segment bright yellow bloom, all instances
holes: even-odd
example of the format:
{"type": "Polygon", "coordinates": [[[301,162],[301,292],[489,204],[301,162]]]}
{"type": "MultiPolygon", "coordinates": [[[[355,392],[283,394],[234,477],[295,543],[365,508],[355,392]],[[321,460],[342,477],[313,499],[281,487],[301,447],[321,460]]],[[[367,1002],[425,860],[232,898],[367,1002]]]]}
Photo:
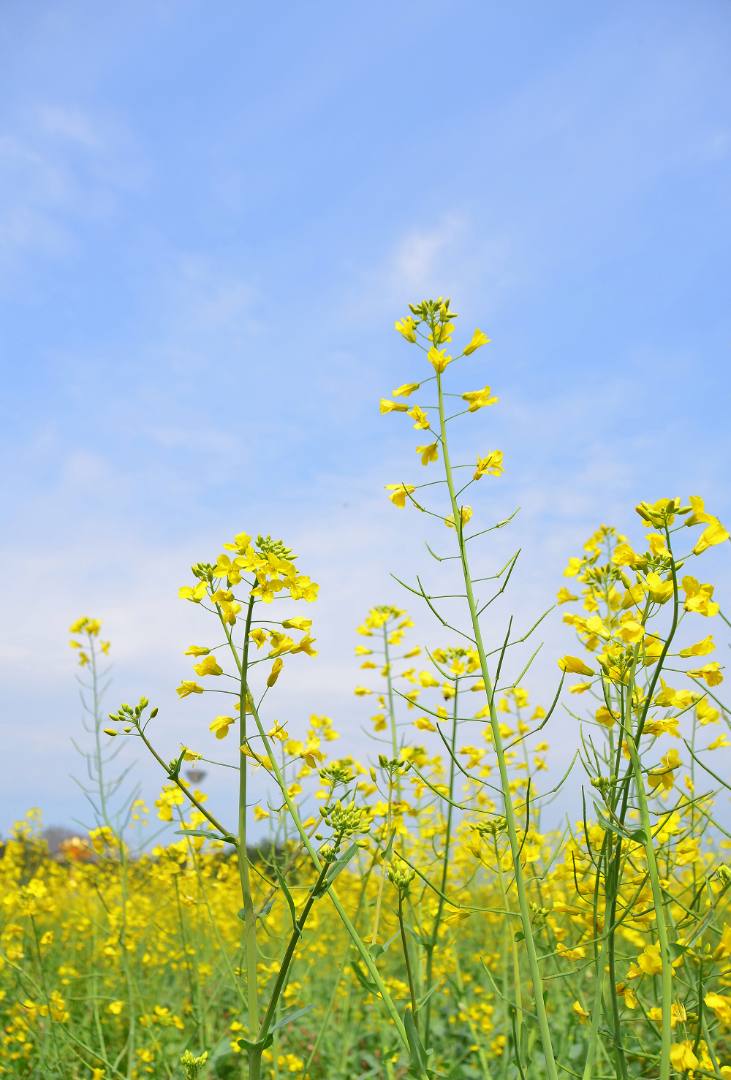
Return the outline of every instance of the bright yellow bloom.
{"type": "Polygon", "coordinates": [[[616,721],[615,715],[605,706],[601,706],[596,711],[595,716],[597,721],[602,725],[608,728],[612,726],[616,721]]]}
{"type": "Polygon", "coordinates": [[[403,384],[392,391],[393,397],[407,397],[420,388],[421,384],[419,383],[406,383],[408,384],[403,384]]]}
{"type": "Polygon", "coordinates": [[[406,340],[413,343],[416,342],[416,323],[410,316],[395,322],[394,326],[395,330],[401,334],[406,340]]]}
{"type": "MultiPolygon", "coordinates": [[[[460,507],[460,518],[462,527],[464,527],[471,519],[473,515],[473,511],[471,507],[467,505],[460,507]]],[[[453,515],[451,515],[444,519],[445,525],[450,528],[455,528],[455,523],[453,515]]]]}
{"type": "Polygon", "coordinates": [[[246,554],[251,542],[251,536],[247,533],[241,532],[235,535],[233,543],[226,542],[223,546],[228,550],[236,551],[240,555],[246,554]]]}
{"type": "Polygon", "coordinates": [[[661,604],[672,598],[674,590],[672,580],[663,581],[657,573],[653,571],[648,574],[646,580],[646,590],[653,600],[661,604]]]}
{"type": "Polygon", "coordinates": [[[685,658],[695,656],[701,656],[709,654],[715,650],[715,646],[712,635],[709,635],[700,641],[684,649],[680,650],[679,656],[685,658]]]}
{"type": "Polygon", "coordinates": [[[181,700],[182,699],[192,694],[200,694],[204,692],[203,687],[191,680],[183,680],[177,688],[176,692],[181,700]]]}
{"type": "Polygon", "coordinates": [[[209,655],[204,657],[199,663],[195,664],[193,669],[197,675],[202,676],[211,675],[218,676],[223,674],[223,670],[214,657],[209,655]]]}
{"type": "Polygon", "coordinates": [[[671,790],[675,782],[674,770],[678,768],[681,763],[678,751],[673,747],[661,760],[660,764],[656,769],[652,770],[648,773],[648,782],[651,788],[655,790],[659,787],[664,791],[671,790]]]}
{"type": "Polygon", "coordinates": [[[665,537],[657,533],[652,533],[647,536],[647,540],[650,551],[653,556],[658,557],[662,556],[665,557],[671,555],[667,546],[665,537]]]}
{"type": "Polygon", "coordinates": [[[227,736],[230,728],[236,721],[234,717],[221,715],[216,717],[209,726],[209,730],[214,734],[217,739],[221,740],[227,736]]]}
{"type": "Polygon", "coordinates": [[[205,597],[207,589],[206,582],[200,581],[194,586],[183,586],[179,588],[178,593],[179,598],[189,600],[198,603],[205,597]]]}
{"type": "Polygon", "coordinates": [[[408,415],[415,421],[414,425],[414,429],[419,430],[427,430],[430,426],[429,419],[425,411],[420,406],[414,406],[408,411],[408,415]]]}
{"type": "Polygon", "coordinates": [[[462,398],[468,403],[468,412],[474,412],[480,409],[497,403],[499,399],[491,394],[491,389],[488,385],[479,390],[466,392],[462,394],[462,398]]]}
{"type": "Polygon", "coordinates": [[[693,553],[697,555],[700,554],[708,548],[725,542],[730,539],[730,534],[717,518],[713,518],[709,516],[705,519],[710,522],[698,539],[693,549],[693,553]]]}
{"type": "Polygon", "coordinates": [[[641,643],[644,633],[643,625],[632,619],[628,619],[621,624],[618,631],[618,635],[622,641],[628,644],[634,644],[641,643]]]}
{"type": "Polygon", "coordinates": [[[428,350],[427,358],[432,365],[435,371],[439,374],[443,373],[447,366],[452,361],[452,357],[446,354],[446,351],[438,349],[433,346],[428,350]]]}
{"type": "Polygon", "coordinates": [[[313,648],[314,640],[310,635],[305,634],[301,640],[290,650],[293,655],[298,653],[307,655],[313,657],[318,654],[318,650],[313,648]]]}
{"type": "Polygon", "coordinates": [[[704,995],[704,1002],[707,1008],[711,1009],[724,1025],[731,1027],[731,998],[727,997],[715,992],[711,991],[704,995]]]}
{"type": "Polygon", "coordinates": [[[659,942],[652,942],[644,948],[637,958],[637,966],[640,972],[649,975],[656,975],[661,973],[662,969],[662,961],[659,942]]]}
{"type": "Polygon", "coordinates": [[[415,490],[415,486],[406,484],[391,484],[386,486],[386,490],[391,492],[389,498],[396,507],[401,508],[405,507],[407,497],[415,490]]]}
{"type": "Polygon", "coordinates": [[[611,560],[613,564],[620,566],[634,566],[637,562],[639,558],[632,548],[629,543],[623,542],[617,545],[612,554],[611,560]]]}
{"type": "Polygon", "coordinates": [[[572,1005],[572,1010],[582,1023],[586,1022],[590,1015],[583,1007],[578,1000],[575,1000],[572,1005]]]}
{"type": "Polygon", "coordinates": [[[620,606],[624,611],[632,607],[636,607],[640,605],[644,599],[645,595],[645,588],[644,583],[638,582],[627,589],[622,598],[620,606]]]}
{"type": "Polygon", "coordinates": [[[670,1049],[670,1060],[674,1069],[684,1073],[699,1067],[700,1063],[698,1058],[693,1050],[693,1043],[689,1040],[685,1040],[681,1043],[673,1044],[670,1049]]]}
{"type": "Polygon", "coordinates": [[[380,413],[385,414],[393,412],[408,412],[408,407],[407,403],[395,402],[384,398],[380,400],[380,413]]]}
{"type": "Polygon", "coordinates": [[[489,337],[479,328],[474,331],[472,339],[464,349],[464,355],[470,355],[479,348],[490,342],[489,337]]]}
{"type": "Polygon", "coordinates": [[[423,716],[416,719],[413,723],[417,729],[433,732],[437,731],[436,725],[431,720],[423,716]]]}
{"type": "Polygon", "coordinates": [[[720,610],[719,604],[712,600],[714,588],[711,584],[700,584],[697,579],[691,576],[685,576],[682,580],[682,587],[685,594],[685,609],[709,617],[715,616],[720,610]]]}
{"type": "Polygon", "coordinates": [[[271,688],[275,685],[283,667],[283,662],[281,658],[275,659],[270,673],[266,681],[267,688],[271,688]]]}
{"type": "MultiPolygon", "coordinates": [[[[670,1011],[671,1017],[671,1028],[673,1028],[679,1023],[685,1023],[687,1019],[687,1015],[685,1007],[682,1003],[676,1002],[672,1002],[670,1011]]],[[[662,1020],[662,1009],[659,1007],[653,1007],[648,1010],[648,1015],[650,1019],[659,1024],[662,1020]]]]}
{"type": "Polygon", "coordinates": [[[498,477],[504,472],[503,457],[503,452],[499,450],[493,450],[486,457],[477,459],[477,464],[473,479],[477,480],[486,475],[490,475],[498,477]]]}
{"type": "Polygon", "coordinates": [[[586,951],[584,947],[580,945],[572,947],[567,947],[563,942],[559,942],[557,946],[557,954],[564,959],[575,962],[586,957],[586,951]]]}
{"type": "Polygon", "coordinates": [[[433,341],[437,344],[442,344],[450,340],[454,332],[454,325],[451,321],[446,321],[435,327],[434,333],[429,335],[429,339],[433,341]]]}
{"type": "Polygon", "coordinates": [[[437,441],[433,443],[416,447],[416,451],[421,457],[421,463],[425,466],[438,460],[438,448],[437,441]]]}
{"type": "Polygon", "coordinates": [[[658,736],[666,734],[676,737],[680,737],[679,725],[679,721],[677,717],[660,718],[655,717],[651,717],[646,720],[643,733],[658,736]]]}
{"type": "Polygon", "coordinates": [[[589,676],[596,674],[586,663],[579,658],[570,655],[566,655],[558,661],[558,665],[561,670],[567,673],[578,674],[589,676]]]}
{"type": "Polygon", "coordinates": [[[723,680],[723,676],[719,662],[713,661],[698,669],[693,670],[686,673],[692,678],[704,680],[709,687],[718,686],[723,680]]]}
{"type": "Polygon", "coordinates": [[[695,708],[696,716],[700,725],[705,726],[709,724],[717,722],[720,718],[720,712],[710,704],[706,698],[703,698],[697,702],[695,708]]]}
{"type": "Polygon", "coordinates": [[[661,677],[662,690],[657,693],[653,703],[661,706],[685,709],[691,706],[698,695],[689,690],[676,690],[666,684],[661,677]]]}
{"type": "Polygon", "coordinates": [[[671,524],[680,508],[680,501],[677,497],[673,499],[658,499],[653,505],[643,501],[635,508],[637,513],[652,526],[656,528],[671,524]]]}

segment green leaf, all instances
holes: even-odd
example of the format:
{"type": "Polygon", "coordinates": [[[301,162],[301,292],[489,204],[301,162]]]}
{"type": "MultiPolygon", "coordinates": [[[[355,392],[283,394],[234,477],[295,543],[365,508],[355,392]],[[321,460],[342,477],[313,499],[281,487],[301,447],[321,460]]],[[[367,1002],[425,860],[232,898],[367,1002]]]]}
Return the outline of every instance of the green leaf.
{"type": "Polygon", "coordinates": [[[407,1007],[404,1016],[404,1023],[409,1045],[412,1066],[418,1073],[422,1073],[426,1070],[428,1063],[427,1053],[421,1041],[411,1009],[407,1007]]]}
{"type": "Polygon", "coordinates": [[[270,1035],[278,1030],[295,1021],[312,1009],[314,1005],[309,1005],[297,1008],[293,1008],[283,1013],[273,1025],[270,1029],[270,1035]]]}
{"type": "MultiPolygon", "coordinates": [[[[268,915],[272,908],[274,903],[274,899],[272,896],[265,904],[256,914],[256,919],[260,919],[264,918],[268,915]]],[[[239,917],[242,918],[241,912],[239,912],[239,917]]]]}
{"type": "Polygon", "coordinates": [[[294,900],[278,865],[275,859],[272,865],[279,884],[285,896],[289,909],[294,931],[298,928],[297,915],[294,900]]]}
{"type": "Polygon", "coordinates": [[[189,836],[197,836],[229,843],[235,844],[234,838],[229,836],[223,836],[216,832],[209,829],[193,828],[185,828],[176,830],[176,835],[189,836]]]}
{"type": "Polygon", "coordinates": [[[394,940],[399,936],[399,931],[398,931],[383,943],[373,943],[367,946],[370,954],[374,960],[378,958],[385,953],[394,940]]]}
{"type": "Polygon", "coordinates": [[[613,822],[604,815],[601,811],[596,801],[594,804],[598,823],[606,830],[624,839],[630,839],[630,833],[624,828],[617,823],[613,822]]]}
{"type": "Polygon", "coordinates": [[[419,1000],[417,1004],[417,1011],[422,1009],[423,1007],[436,991],[438,987],[435,983],[419,1000]]]}
{"type": "Polygon", "coordinates": [[[239,1046],[247,1050],[265,1050],[273,1043],[273,1035],[270,1031],[263,1039],[252,1041],[240,1036],[236,1037],[235,1041],[239,1044],[239,1046]]]}
{"type": "Polygon", "coordinates": [[[352,843],[345,853],[341,856],[333,863],[320,891],[324,893],[333,883],[336,878],[348,864],[359,849],[358,843],[352,843]]]}
{"type": "Polygon", "coordinates": [[[357,961],[353,959],[352,965],[353,970],[362,986],[371,993],[377,995],[379,992],[378,988],[374,982],[370,980],[357,961]]]}

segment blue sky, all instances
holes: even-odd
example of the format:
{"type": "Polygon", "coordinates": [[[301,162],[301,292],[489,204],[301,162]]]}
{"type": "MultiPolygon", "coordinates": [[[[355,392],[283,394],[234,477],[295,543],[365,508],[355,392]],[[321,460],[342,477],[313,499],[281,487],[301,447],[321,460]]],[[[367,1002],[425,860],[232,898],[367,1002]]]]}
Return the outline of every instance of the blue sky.
{"type": "MultiPolygon", "coordinates": [[[[414,375],[414,357],[390,329],[409,300],[450,293],[468,331],[484,325],[494,342],[475,365],[501,396],[501,407],[476,416],[468,439],[503,446],[509,466],[489,515],[522,506],[512,542],[525,550],[512,606],[525,619],[551,602],[567,557],[602,519],[632,529],[638,499],[697,492],[728,521],[731,161],[731,21],[725,1],[636,5],[452,3],[247,5],[155,2],[120,5],[7,3],[0,52],[0,338],[5,582],[1,650],[6,777],[0,793],[0,828],[37,803],[51,822],[68,822],[81,811],[69,738],[80,724],[66,626],[79,612],[98,614],[114,644],[114,685],[108,705],[146,693],[161,704],[160,741],[172,751],[179,740],[202,741],[208,712],[175,702],[174,687],[188,669],[179,651],[205,631],[175,596],[191,562],[215,553],[223,539],[242,529],[283,534],[323,586],[316,627],[322,655],[282,689],[277,709],[295,724],[310,712],[328,712],[360,747],[367,712],[353,697],[352,629],[373,602],[404,602],[388,575],[418,561],[424,522],[389,507],[382,486],[415,470],[410,427],[378,415],[377,398],[414,375]]],[[[566,637],[557,618],[546,627],[546,660],[535,669],[534,692],[545,697],[566,637]]],[[[731,580],[725,549],[707,564],[728,594],[731,580]]],[[[153,796],[158,777],[143,764],[145,792],[153,796]]],[[[570,741],[567,719],[557,718],[556,742],[570,741]]]]}

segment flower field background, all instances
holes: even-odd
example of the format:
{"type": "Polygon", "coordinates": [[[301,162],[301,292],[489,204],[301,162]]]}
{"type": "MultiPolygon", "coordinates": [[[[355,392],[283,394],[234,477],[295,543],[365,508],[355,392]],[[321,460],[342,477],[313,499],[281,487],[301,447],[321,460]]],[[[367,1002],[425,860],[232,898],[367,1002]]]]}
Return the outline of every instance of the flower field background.
{"type": "Polygon", "coordinates": [[[306,609],[319,590],[307,573],[307,557],[262,534],[237,533],[194,567],[179,597],[200,610],[200,637],[187,648],[178,699],[206,696],[217,757],[178,743],[141,688],[124,688],[132,701],[109,711],[109,645],[97,620],[84,615],[70,626],[86,707],[84,789],[96,822],[87,835],[68,837],[51,856],[35,810],[17,824],[0,857],[0,1076],[24,1078],[259,1077],[521,1078],[731,1077],[731,937],[728,799],[729,712],[722,692],[730,623],[704,569],[710,551],[728,553],[729,533],[698,494],[639,503],[632,536],[602,524],[568,563],[553,606],[576,634],[575,653],[556,658],[556,683],[545,701],[532,700],[525,687],[551,605],[526,628],[504,613],[519,553],[484,577],[471,570],[476,549],[484,563],[494,532],[512,524],[490,518],[490,484],[509,484],[509,463],[495,446],[469,444],[474,416],[499,404],[488,377],[489,336],[479,328],[461,340],[448,299],[414,303],[395,327],[411,350],[409,378],[380,401],[383,424],[404,423],[414,437],[414,474],[385,485],[395,513],[423,514],[440,524],[441,544],[429,549],[434,573],[399,581],[404,606],[373,606],[353,633],[359,676],[353,692],[374,740],[372,754],[358,759],[335,721],[312,710],[306,730],[292,730],[272,713],[279,680],[298,680],[299,665],[317,663],[316,628],[306,609]],[[146,806],[116,754],[128,742],[157,761],[162,788],[154,807],[146,806]],[[548,809],[579,776],[581,795],[559,826],[545,824],[548,809]],[[573,731],[570,765],[561,776],[548,768],[558,718],[562,740],[573,731]],[[212,793],[224,786],[236,789],[238,814],[225,821],[212,793]],[[410,613],[419,608],[433,620],[429,640],[418,640],[410,613]]]}

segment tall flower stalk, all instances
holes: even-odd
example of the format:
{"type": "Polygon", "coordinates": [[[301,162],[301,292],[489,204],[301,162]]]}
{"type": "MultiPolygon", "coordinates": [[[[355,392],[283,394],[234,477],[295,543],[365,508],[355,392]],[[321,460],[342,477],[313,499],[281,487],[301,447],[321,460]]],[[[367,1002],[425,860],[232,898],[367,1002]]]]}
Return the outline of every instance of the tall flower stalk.
{"type": "MultiPolygon", "coordinates": [[[[632,916],[632,904],[625,898],[632,887],[639,896],[648,881],[656,938],[629,969],[630,980],[649,974],[660,977],[658,1076],[668,1080],[685,1051],[683,1043],[673,1043],[673,1029],[686,1014],[677,1001],[676,965],[688,962],[688,951],[674,924],[667,869],[672,865],[672,846],[678,822],[686,817],[695,836],[697,815],[709,798],[696,796],[692,772],[686,795],[676,790],[676,774],[683,764],[678,750],[671,746],[658,762],[646,763],[657,740],[678,740],[681,720],[690,707],[694,709],[693,741],[699,714],[708,723],[720,717],[697,686],[715,687],[722,679],[719,662],[713,660],[699,667],[696,658],[711,654],[716,647],[710,635],[679,650],[675,641],[687,616],[713,617],[719,610],[711,587],[680,571],[709,548],[728,540],[728,533],[696,496],[683,506],[678,498],[638,504],[636,510],[648,530],[646,551],[636,551],[625,537],[604,526],[586,543],[584,556],[571,558],[565,574],[584,584],[584,606],[590,615],[566,614],[593,662],[567,655],[560,663],[564,670],[590,679],[573,690],[593,693],[599,704],[593,718],[595,728],[606,733],[605,745],[589,730],[584,737],[584,763],[600,802],[595,801],[596,814],[605,831],[594,880],[595,923],[602,927],[596,950],[596,983],[584,1077],[589,1080],[598,1053],[601,1016],[605,1011],[612,1034],[610,1049],[620,1078],[630,1076],[616,975],[617,934],[620,923],[632,916]],[[674,551],[681,529],[703,527],[689,551],[679,556],[674,551]],[[674,689],[665,678],[689,677],[694,689],[674,689]],[[645,855],[638,885],[638,849],[645,855]],[[672,795],[674,804],[665,811],[662,803],[672,795]],[[603,967],[606,957],[609,979],[605,987],[603,967]],[[695,665],[686,669],[684,660],[695,660],[695,665]],[[599,918],[603,891],[603,915],[599,918]]],[[[635,1009],[637,994],[631,984],[620,987],[626,1004],[635,1009]]],[[[559,591],[559,604],[572,604],[578,599],[567,587],[559,591]]],[[[700,894],[695,872],[691,880],[694,907],[700,894]]],[[[691,924],[697,920],[692,909],[687,915],[691,924]]]]}
{"type": "MultiPolygon", "coordinates": [[[[423,465],[441,460],[443,480],[447,490],[449,515],[440,514],[422,505],[421,496],[415,498],[416,484],[389,484],[393,504],[403,507],[407,499],[420,510],[441,518],[453,529],[469,623],[468,637],[476,649],[486,697],[493,746],[499,772],[503,814],[514,863],[514,877],[525,949],[534,995],[534,1004],[548,1080],[557,1080],[557,1069],[545,998],[544,986],[534,937],[529,896],[521,856],[521,839],[513,803],[508,770],[495,700],[495,683],[488,662],[468,550],[469,541],[474,538],[466,535],[465,528],[473,516],[471,507],[460,504],[459,499],[466,488],[486,475],[499,475],[503,470],[503,454],[497,450],[478,460],[472,479],[458,487],[450,454],[448,425],[463,412],[474,412],[496,402],[489,386],[459,395],[467,405],[455,415],[447,415],[444,374],[453,359],[444,348],[452,337],[456,315],[450,308],[450,301],[439,298],[411,306],[411,314],[395,325],[404,338],[423,350],[434,371],[430,378],[401,386],[394,391],[393,398],[408,397],[432,380],[436,382],[436,405],[410,407],[384,398],[381,403],[381,412],[408,412],[418,429],[428,431],[436,441],[416,448],[423,465]],[[429,412],[437,412],[436,428],[432,426],[429,412]]],[[[490,340],[479,328],[456,359],[467,357],[490,340]]],[[[432,597],[425,593],[419,581],[420,592],[436,615],[432,597]]],[[[502,649],[498,669],[506,652],[502,649]]]]}
{"type": "MultiPolygon", "coordinates": [[[[236,854],[242,906],[240,914],[247,1031],[238,1041],[245,1054],[245,1078],[261,1080],[263,1056],[284,1019],[276,1019],[298,947],[316,902],[327,895],[337,912],[393,1024],[397,1039],[412,1056],[417,1053],[375,961],[334,890],[335,879],[359,853],[359,837],[365,838],[370,828],[370,812],[354,803],[353,773],[338,773],[330,801],[321,810],[321,822],[307,823],[295,799],[301,785],[284,777],[287,764],[294,765],[300,778],[306,777],[325,760],[316,735],[303,745],[292,739],[283,724],[265,728],[261,709],[280,677],[286,661],[298,655],[316,656],[308,617],[263,618],[260,613],[278,601],[311,601],[317,598],[318,586],[296,568],[296,557],[281,541],[240,533],[214,561],[193,565],[194,584],[181,587],[180,596],[214,615],[220,641],[212,646],[191,645],[185,652],[194,659],[193,679],[183,679],[176,692],[181,699],[213,692],[229,700],[231,709],[211,720],[210,731],[221,741],[233,730],[237,731],[238,808],[236,829],[228,829],[181,777],[182,762],[202,756],[185,745],[168,763],[152,743],[148,727],[158,714],[143,697],[137,706],[123,705],[110,718],[117,726],[109,731],[139,737],[168,776],[159,804],[173,806],[187,799],[193,813],[183,832],[229,846],[236,854]],[[298,888],[274,862],[275,881],[267,905],[257,908],[252,881],[253,867],[248,846],[251,804],[249,769],[269,778],[296,832],[301,853],[312,865],[313,878],[299,909],[292,894],[298,888]],[[292,928],[273,977],[264,980],[257,928],[275,897],[289,907],[292,928]],[[268,672],[262,677],[256,669],[266,663],[268,672]],[[335,797],[337,782],[344,790],[335,797]]],[[[415,1059],[415,1075],[426,1080],[424,1064],[415,1059]]]]}

